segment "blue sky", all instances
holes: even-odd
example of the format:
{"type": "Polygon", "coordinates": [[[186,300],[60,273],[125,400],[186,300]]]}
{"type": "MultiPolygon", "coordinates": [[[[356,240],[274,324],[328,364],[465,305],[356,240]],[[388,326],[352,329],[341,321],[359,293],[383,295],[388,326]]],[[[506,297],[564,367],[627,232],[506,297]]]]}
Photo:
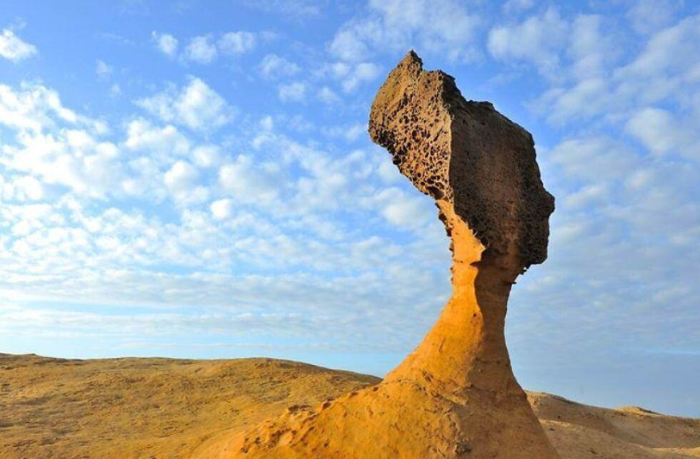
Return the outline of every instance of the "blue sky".
{"type": "Polygon", "coordinates": [[[700,278],[700,5],[694,1],[662,0],[563,2],[456,0],[374,0],[351,2],[293,0],[187,1],[4,1],[0,10],[0,352],[41,354],[64,357],[163,356],[202,358],[274,356],[382,375],[396,364],[422,339],[450,294],[448,243],[430,199],[419,194],[393,167],[386,152],[370,143],[365,128],[372,98],[387,73],[411,47],[418,51],[428,69],[441,68],[453,75],[467,99],[486,100],[534,134],[545,185],[557,197],[548,261],[520,278],[511,298],[507,334],[515,371],[523,386],[605,406],[636,405],[675,414],[700,416],[700,278]]]}

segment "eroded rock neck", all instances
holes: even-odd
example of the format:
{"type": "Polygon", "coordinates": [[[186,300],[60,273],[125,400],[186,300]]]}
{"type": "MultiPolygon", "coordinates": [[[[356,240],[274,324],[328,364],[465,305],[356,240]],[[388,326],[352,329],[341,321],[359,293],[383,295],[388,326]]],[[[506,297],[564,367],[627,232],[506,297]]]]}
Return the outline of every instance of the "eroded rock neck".
{"type": "Polygon", "coordinates": [[[519,388],[513,376],[504,336],[504,326],[508,300],[512,284],[522,269],[517,256],[506,254],[498,255],[485,248],[469,227],[454,211],[452,204],[446,201],[438,201],[442,219],[451,238],[451,247],[453,255],[452,276],[453,294],[435,325],[415,351],[398,367],[387,376],[386,381],[405,379],[414,380],[446,395],[460,396],[465,390],[474,388],[495,392],[508,391],[512,388],[519,388]]]}

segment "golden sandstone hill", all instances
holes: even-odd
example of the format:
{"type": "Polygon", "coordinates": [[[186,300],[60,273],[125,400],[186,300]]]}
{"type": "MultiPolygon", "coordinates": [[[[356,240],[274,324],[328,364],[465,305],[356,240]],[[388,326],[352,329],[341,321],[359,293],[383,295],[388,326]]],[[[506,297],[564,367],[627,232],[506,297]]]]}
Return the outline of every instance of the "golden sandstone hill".
{"type": "MultiPolygon", "coordinates": [[[[377,384],[378,378],[347,372],[331,370],[294,362],[265,359],[215,360],[208,361],[155,359],[61,360],[30,355],[18,356],[0,354],[0,459],[82,458],[149,459],[184,459],[222,438],[284,411],[297,412],[305,405],[315,405],[348,392],[377,384]]],[[[591,407],[546,394],[530,393],[528,398],[548,437],[563,459],[667,459],[700,458],[700,420],[664,416],[636,408],[613,410],[591,407]]]]}

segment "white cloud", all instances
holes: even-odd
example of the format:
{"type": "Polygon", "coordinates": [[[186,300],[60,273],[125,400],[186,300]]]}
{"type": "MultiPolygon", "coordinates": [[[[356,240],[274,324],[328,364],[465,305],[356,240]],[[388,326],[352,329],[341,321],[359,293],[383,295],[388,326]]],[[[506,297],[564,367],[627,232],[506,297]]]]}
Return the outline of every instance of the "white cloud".
{"type": "Polygon", "coordinates": [[[624,54],[624,44],[611,27],[603,29],[605,23],[599,16],[580,16],[572,23],[571,38],[567,53],[572,60],[569,68],[562,68],[559,74],[569,81],[546,91],[534,105],[553,123],[562,125],[567,122],[588,120],[601,115],[612,121],[623,121],[645,107],[667,103],[681,107],[688,107],[689,98],[700,93],[700,65],[696,60],[685,57],[700,55],[700,14],[682,19],[676,24],[652,34],[637,53],[624,54]],[[616,62],[625,57],[629,62],[621,65],[616,62]]]}
{"type": "MultiPolygon", "coordinates": [[[[676,292],[679,278],[685,276],[686,260],[696,263],[700,254],[696,243],[700,230],[700,207],[694,198],[699,192],[700,175],[695,164],[656,154],[649,154],[626,145],[617,131],[617,126],[606,123],[601,127],[589,127],[587,135],[564,141],[545,154],[541,163],[545,183],[557,198],[557,210],[551,220],[550,258],[545,265],[547,276],[527,275],[519,282],[521,305],[546,303],[558,306],[550,311],[557,311],[555,320],[565,325],[569,336],[561,342],[577,348],[588,342],[591,331],[596,330],[601,340],[618,342],[617,326],[634,327],[640,330],[628,345],[644,334],[645,340],[657,342],[661,348],[668,339],[668,329],[678,330],[681,324],[660,324],[653,312],[670,307],[687,321],[694,294],[676,292]],[[580,313],[565,314],[572,309],[592,311],[595,317],[580,323],[580,313]],[[598,329],[604,316],[616,323],[603,332],[598,329]],[[607,136],[601,133],[609,130],[615,133],[607,136]],[[667,292],[675,299],[663,298],[667,292]]],[[[638,133],[650,130],[649,144],[660,152],[674,150],[668,139],[656,137],[655,129],[670,128],[672,134],[677,121],[665,126],[666,116],[655,109],[644,109],[638,113],[638,133]]],[[[691,285],[682,281],[683,289],[691,285]]],[[[602,349],[610,349],[607,343],[602,349]]]]}
{"type": "Polygon", "coordinates": [[[172,35],[165,33],[162,34],[154,31],[152,33],[152,39],[156,44],[157,48],[163,53],[170,57],[174,57],[177,55],[178,47],[178,40],[172,35]]]}
{"type": "Polygon", "coordinates": [[[120,155],[119,149],[112,143],[101,138],[109,129],[104,123],[78,114],[62,105],[58,93],[41,85],[22,83],[18,90],[6,85],[0,85],[0,125],[4,125],[14,137],[8,136],[5,140],[0,158],[0,166],[15,172],[21,172],[30,176],[15,183],[16,192],[28,199],[38,199],[46,193],[46,186],[57,186],[66,188],[85,198],[104,198],[119,181],[122,172],[119,159],[120,155]]]}
{"type": "Polygon", "coordinates": [[[323,86],[317,93],[319,99],[323,102],[330,105],[335,104],[341,101],[340,97],[331,89],[327,86],[323,86]]]}
{"type": "Polygon", "coordinates": [[[366,124],[357,123],[352,125],[345,129],[343,133],[345,138],[349,141],[352,142],[356,141],[367,135],[368,128],[366,124]]]}
{"type": "Polygon", "coordinates": [[[127,128],[127,136],[124,144],[128,149],[147,153],[150,159],[156,159],[161,160],[168,157],[172,154],[179,156],[187,154],[190,150],[190,143],[186,137],[173,126],[155,127],[149,122],[143,119],[137,119],[128,123],[127,128]]]}
{"type": "Polygon", "coordinates": [[[535,65],[542,74],[552,76],[560,65],[559,53],[565,46],[568,35],[568,24],[561,17],[556,9],[550,7],[542,16],[534,15],[519,23],[508,25],[499,25],[490,30],[488,38],[488,49],[492,56],[498,60],[506,62],[519,61],[529,62],[535,65]]]}
{"type": "Polygon", "coordinates": [[[154,96],[136,101],[135,103],[166,122],[174,122],[188,127],[194,130],[207,131],[223,126],[231,120],[233,113],[233,108],[215,91],[199,78],[189,77],[187,85],[179,89],[173,86],[154,96]]]}
{"type": "MultiPolygon", "coordinates": [[[[101,141],[97,135],[80,128],[82,116],[75,114],[75,126],[61,119],[55,110],[43,108],[47,119],[37,124],[36,130],[18,127],[13,130],[44,135],[36,151],[73,151],[73,163],[62,169],[54,163],[49,169],[76,186],[73,194],[58,195],[39,178],[18,180],[27,175],[13,168],[13,174],[2,174],[3,197],[11,191],[16,202],[0,201],[0,295],[31,301],[67,302],[93,307],[169,305],[188,309],[180,318],[162,316],[132,321],[133,327],[100,328],[99,336],[147,334],[151,324],[178,323],[185,331],[201,325],[205,331],[232,314],[225,310],[214,318],[185,319],[191,305],[266,314],[285,319],[242,316],[224,327],[227,335],[241,324],[246,331],[254,327],[278,334],[282,322],[289,333],[308,328],[308,323],[283,314],[290,310],[322,322],[335,323],[340,316],[347,327],[351,320],[345,301],[350,300],[358,311],[368,311],[375,301],[426,309],[426,302],[412,300],[416,292],[447,284],[424,273],[404,270],[402,257],[425,249],[402,251],[397,244],[377,236],[370,238],[339,218],[326,218],[332,213],[351,213],[362,221],[384,225],[376,207],[359,210],[352,204],[373,193],[374,187],[361,181],[372,177],[374,161],[360,150],[339,154],[317,150],[274,134],[277,123],[267,116],[254,124],[256,133],[272,140],[253,146],[256,155],[240,155],[226,162],[231,145],[204,143],[196,131],[185,136],[173,125],[161,125],[136,117],[128,121],[124,138],[99,148],[119,155],[99,170],[118,171],[117,180],[94,175],[109,193],[129,192],[129,204],[123,208],[118,198],[85,202],[77,185],[92,186],[82,173],[80,151],[91,157],[101,141]],[[47,205],[30,207],[32,197],[47,200],[47,205]],[[354,292],[342,302],[336,300],[342,291],[354,292]],[[393,292],[383,286],[388,276],[393,292]],[[273,269],[275,274],[258,274],[273,269]]],[[[108,317],[96,312],[93,316],[75,312],[55,314],[23,307],[24,312],[1,310],[4,337],[50,328],[56,333],[84,336],[89,325],[108,317]]],[[[348,125],[348,135],[353,137],[360,127],[348,125]]],[[[244,133],[236,146],[245,147],[244,133]]],[[[281,117],[279,125],[290,120],[281,117]]]]}
{"type": "Polygon", "coordinates": [[[105,61],[98,60],[96,64],[96,68],[95,70],[97,75],[101,78],[105,78],[109,77],[112,73],[113,72],[113,68],[109,65],[104,62],[105,61]]]}
{"type": "Polygon", "coordinates": [[[645,33],[651,33],[661,29],[670,25],[675,18],[676,13],[682,9],[683,5],[683,0],[634,0],[627,14],[628,18],[632,21],[634,27],[638,32],[645,33]]]}
{"type": "Polygon", "coordinates": [[[611,191],[605,183],[596,183],[583,186],[581,189],[565,197],[564,201],[568,210],[582,210],[595,205],[605,205],[611,193],[611,191]]]}
{"type": "MultiPolygon", "coordinates": [[[[337,317],[332,300],[340,291],[352,290],[354,308],[368,307],[377,295],[416,307],[409,298],[419,287],[438,289],[434,279],[424,273],[406,273],[401,266],[402,250],[394,243],[379,237],[369,238],[341,219],[326,217],[332,213],[351,213],[361,220],[383,225],[378,202],[358,207],[357,203],[370,200],[377,190],[364,180],[371,179],[376,161],[361,150],[339,155],[309,147],[273,133],[276,125],[269,116],[261,118],[257,132],[269,139],[252,146],[256,155],[239,155],[225,163],[228,145],[206,143],[199,145],[193,132],[190,140],[173,125],[160,126],[139,117],[127,122],[124,140],[111,144],[81,127],[82,117],[76,114],[76,127],[61,120],[54,110],[44,110],[48,119],[34,130],[17,126],[18,132],[35,133],[36,152],[70,156],[66,164],[49,163],[45,170],[57,174],[53,178],[17,170],[1,176],[3,198],[12,194],[15,204],[0,200],[0,243],[6,250],[0,251],[0,295],[10,291],[14,298],[42,300],[49,298],[99,306],[174,304],[240,308],[242,304],[281,310],[315,311],[323,303],[325,313],[337,317]],[[49,182],[56,177],[72,185],[73,194],[54,194],[49,182]],[[401,300],[381,287],[387,275],[399,281],[393,285],[401,300]],[[152,201],[159,202],[158,209],[174,206],[178,217],[152,210],[152,201]],[[203,266],[206,270],[181,276],[169,274],[175,266],[187,273],[203,266]],[[120,210],[119,193],[129,194],[129,206],[120,210]],[[246,274],[272,268],[278,273],[261,277],[246,274]],[[93,151],[99,151],[109,162],[95,163],[93,151]],[[30,207],[33,199],[48,200],[44,207],[30,207]],[[118,197],[86,203],[82,198],[90,196],[101,198],[118,197]],[[331,274],[321,284],[315,270],[331,274]],[[283,282],[279,276],[291,269],[296,273],[283,282]],[[99,184],[105,194],[89,194],[99,184]],[[310,304],[306,289],[314,290],[314,300],[310,304]],[[8,243],[3,231],[17,239],[8,243]],[[238,274],[232,275],[230,269],[234,264],[238,274]],[[267,292],[261,303],[259,292],[267,292]],[[412,278],[410,285],[400,279],[412,278]],[[279,290],[269,288],[272,282],[279,290]]],[[[64,317],[42,316],[42,320],[60,322],[65,331],[74,323],[91,319],[70,314],[64,317]]],[[[410,205],[404,209],[390,210],[387,215],[395,222],[410,226],[410,205]]],[[[337,135],[355,136],[365,127],[350,125],[337,135]]],[[[9,314],[2,319],[13,321],[16,334],[19,317],[9,314]]]]}
{"type": "Polygon", "coordinates": [[[534,0],[508,0],[503,6],[503,10],[507,13],[515,13],[529,9],[534,6],[534,0]]]}
{"type": "Polygon", "coordinates": [[[204,186],[199,185],[199,181],[200,175],[198,170],[188,162],[183,160],[177,160],[163,176],[164,183],[170,194],[179,206],[201,203],[205,201],[209,198],[209,190],[204,186]]]}
{"type": "Polygon", "coordinates": [[[296,20],[319,16],[322,12],[322,6],[325,1],[313,0],[243,0],[243,4],[270,14],[275,14],[287,19],[292,18],[296,20]]]}
{"type": "Polygon", "coordinates": [[[367,60],[378,51],[405,52],[407,48],[416,47],[422,52],[442,53],[452,59],[467,60],[475,58],[478,53],[475,43],[475,37],[481,21],[476,15],[469,13],[465,5],[454,0],[435,2],[428,0],[370,0],[369,5],[370,13],[364,18],[351,20],[340,28],[330,45],[331,54],[343,60],[358,62],[367,60]]]}
{"type": "Polygon", "coordinates": [[[196,166],[203,168],[211,168],[217,166],[221,161],[222,155],[218,145],[207,144],[209,145],[198,146],[192,153],[192,157],[196,166]]]}
{"type": "Polygon", "coordinates": [[[347,23],[342,29],[337,32],[330,46],[331,53],[338,58],[348,61],[357,61],[366,59],[371,55],[370,48],[366,42],[371,41],[380,41],[379,37],[382,32],[381,28],[381,24],[368,20],[364,22],[355,21],[347,23]]]}
{"type": "Polygon", "coordinates": [[[201,64],[208,64],[214,61],[218,54],[217,48],[213,42],[210,34],[205,36],[200,36],[192,38],[189,43],[184,52],[184,58],[189,61],[195,62],[201,64]]]}
{"type": "Polygon", "coordinates": [[[600,78],[608,76],[607,71],[610,65],[620,54],[620,50],[614,42],[609,31],[603,30],[603,17],[598,15],[579,15],[572,21],[567,52],[573,62],[569,72],[573,79],[584,80],[594,78],[600,78]]]}
{"type": "Polygon", "coordinates": [[[264,131],[272,131],[274,128],[274,124],[275,126],[274,120],[272,116],[265,116],[260,120],[259,124],[260,128],[264,131]]]}
{"type": "Polygon", "coordinates": [[[388,185],[392,185],[397,183],[401,181],[402,179],[400,172],[397,169],[396,165],[393,164],[389,156],[385,155],[377,168],[376,173],[379,178],[380,178],[381,182],[388,185]]]}
{"type": "Polygon", "coordinates": [[[579,138],[567,139],[557,144],[547,156],[551,161],[559,166],[566,177],[593,182],[597,180],[622,180],[628,172],[638,166],[639,162],[637,155],[620,144],[604,136],[597,138],[579,138]]]}
{"type": "Polygon", "coordinates": [[[296,75],[301,69],[297,64],[275,54],[268,54],[262,60],[259,67],[262,75],[267,78],[276,78],[292,76],[296,75]]]}
{"type": "Polygon", "coordinates": [[[164,183],[172,193],[180,193],[188,191],[196,182],[199,177],[197,170],[188,162],[183,160],[179,160],[164,174],[164,183]]]}
{"type": "Polygon", "coordinates": [[[341,78],[341,83],[343,90],[347,93],[354,91],[363,83],[375,80],[381,74],[381,67],[373,63],[367,62],[363,62],[352,66],[345,66],[343,65],[335,67],[336,74],[341,78]]]}
{"type": "Polygon", "coordinates": [[[558,87],[550,89],[540,96],[534,105],[538,113],[544,114],[551,123],[558,125],[574,120],[584,120],[592,117],[609,109],[614,109],[616,103],[621,102],[611,99],[609,82],[602,78],[591,78],[577,83],[569,88],[558,87]]]}
{"type": "Polygon", "coordinates": [[[211,213],[216,220],[227,220],[232,217],[233,211],[233,202],[229,199],[222,199],[213,202],[210,206],[211,213]]]}
{"type": "Polygon", "coordinates": [[[219,50],[222,54],[235,56],[249,52],[255,48],[257,41],[256,35],[254,33],[242,31],[230,32],[224,34],[217,42],[219,50]]]}
{"type": "Polygon", "coordinates": [[[274,163],[256,163],[250,155],[239,155],[233,163],[223,165],[219,170],[219,183],[226,192],[238,202],[258,202],[263,203],[272,201],[276,199],[281,188],[279,168],[274,163]]]}
{"type": "MultiPolygon", "coordinates": [[[[212,34],[192,37],[179,55],[180,62],[192,62],[204,65],[210,64],[216,60],[219,55],[230,56],[238,56],[252,51],[260,39],[265,40],[270,38],[270,32],[255,33],[243,31],[223,33],[218,39],[212,34]]],[[[160,51],[173,58],[178,56],[178,41],[173,35],[153,32],[152,37],[160,51]]]]}
{"type": "Polygon", "coordinates": [[[384,218],[390,223],[399,228],[416,230],[424,227],[428,224],[433,222],[436,217],[437,212],[431,198],[429,198],[417,192],[412,196],[408,194],[399,188],[394,187],[383,190],[374,197],[373,200],[384,218]]]}
{"type": "Polygon", "coordinates": [[[59,185],[73,190],[79,197],[102,198],[115,189],[122,175],[119,159],[120,153],[114,144],[98,141],[83,131],[63,130],[55,134],[28,133],[18,137],[18,145],[6,149],[7,156],[2,162],[6,167],[29,174],[48,185],[59,185]],[[81,137],[80,141],[76,143],[72,137],[81,137]]]}
{"type": "Polygon", "coordinates": [[[121,87],[118,83],[114,83],[109,87],[109,92],[112,97],[118,97],[122,95],[122,91],[121,87]]]}
{"type": "Polygon", "coordinates": [[[338,126],[327,128],[324,130],[329,136],[337,138],[342,138],[349,142],[354,142],[366,136],[368,128],[366,124],[358,123],[354,123],[354,124],[342,126],[338,126]]]}
{"type": "Polygon", "coordinates": [[[0,35],[0,56],[15,63],[29,58],[36,54],[37,54],[37,48],[33,45],[25,42],[16,35],[13,30],[5,28],[0,35]]]}
{"type": "MultiPolygon", "coordinates": [[[[688,56],[696,56],[700,49],[700,14],[685,19],[674,25],[658,32],[651,36],[643,50],[631,64],[616,70],[614,75],[616,79],[656,79],[655,84],[662,87],[660,94],[652,87],[646,89],[657,95],[664,96],[678,88],[678,83],[697,83],[698,61],[688,56]],[[680,81],[668,81],[671,74],[680,77],[680,81]]],[[[650,81],[642,81],[641,84],[646,84],[650,81]]]]}
{"type": "Polygon", "coordinates": [[[285,102],[290,101],[294,101],[299,102],[304,100],[306,96],[306,92],[307,88],[306,84],[301,82],[294,82],[287,84],[281,85],[278,90],[278,95],[280,99],[285,102]]]}
{"type": "Polygon", "coordinates": [[[685,126],[668,111],[656,108],[645,108],[637,113],[627,122],[625,129],[645,146],[648,150],[657,155],[662,155],[674,152],[687,155],[692,159],[700,160],[700,151],[697,147],[700,137],[694,129],[685,126]]]}
{"type": "Polygon", "coordinates": [[[82,122],[77,114],[63,105],[57,92],[42,85],[22,83],[18,92],[8,85],[0,84],[0,123],[15,129],[24,129],[36,131],[55,126],[57,121],[72,124],[82,122]]]}
{"type": "Polygon", "coordinates": [[[22,199],[34,201],[42,200],[45,196],[45,190],[43,184],[35,178],[31,176],[24,176],[14,181],[14,185],[18,199],[22,199]]]}

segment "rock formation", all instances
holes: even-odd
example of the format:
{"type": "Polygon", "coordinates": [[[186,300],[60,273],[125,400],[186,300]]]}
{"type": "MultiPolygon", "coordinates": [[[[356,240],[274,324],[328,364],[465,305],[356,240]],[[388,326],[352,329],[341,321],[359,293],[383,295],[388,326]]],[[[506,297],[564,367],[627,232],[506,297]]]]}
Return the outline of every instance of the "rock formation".
{"type": "Polygon", "coordinates": [[[434,198],[451,241],[453,294],[440,317],[418,348],[377,386],[349,394],[314,408],[294,407],[277,419],[271,420],[209,449],[207,457],[261,458],[400,459],[466,458],[477,459],[554,459],[558,457],[546,437],[520,386],[513,376],[503,332],[508,296],[516,278],[532,264],[544,262],[547,254],[548,219],[554,208],[554,200],[542,185],[531,134],[498,113],[490,103],[465,101],[451,76],[439,71],[425,72],[417,55],[411,51],[390,74],[372,105],[369,129],[372,139],[390,152],[394,162],[419,190],[434,198]]]}

